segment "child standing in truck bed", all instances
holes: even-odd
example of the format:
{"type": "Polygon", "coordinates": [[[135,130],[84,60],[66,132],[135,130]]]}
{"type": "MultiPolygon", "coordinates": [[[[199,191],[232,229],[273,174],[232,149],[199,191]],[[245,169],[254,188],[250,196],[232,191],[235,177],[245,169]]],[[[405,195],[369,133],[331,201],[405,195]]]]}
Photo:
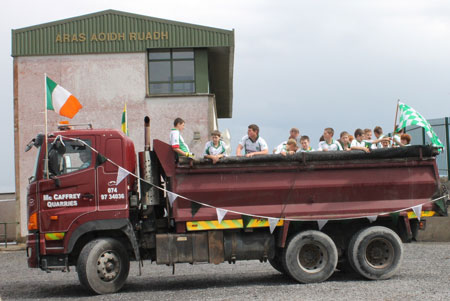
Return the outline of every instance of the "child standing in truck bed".
{"type": "Polygon", "coordinates": [[[315,150],[311,148],[310,143],[310,138],[308,136],[304,135],[305,136],[301,136],[300,140],[300,144],[301,146],[298,150],[297,152],[310,152],[315,150]]]}
{"type": "Polygon", "coordinates": [[[261,155],[268,154],[268,147],[266,142],[263,138],[259,136],[259,128],[256,124],[252,124],[248,126],[248,130],[247,134],[241,139],[237,147],[236,156],[242,156],[241,151],[244,150],[245,152],[245,157],[252,157],[255,155],[261,155]]]}
{"type": "Polygon", "coordinates": [[[297,152],[298,148],[296,140],[291,138],[286,143],[282,148],[280,152],[283,156],[296,154],[295,153],[297,152]]]}
{"type": "Polygon", "coordinates": [[[364,132],[363,130],[358,128],[359,129],[356,129],[354,134],[355,138],[352,142],[351,145],[351,150],[362,150],[367,153],[371,152],[369,151],[371,150],[367,147],[366,146],[366,142],[363,140],[364,136],[364,132]]]}
{"type": "MultiPolygon", "coordinates": [[[[299,129],[297,128],[291,128],[290,133],[288,140],[290,139],[294,139],[296,142],[296,144],[299,140],[299,134],[300,136],[299,129]]],[[[287,141],[287,140],[277,146],[273,151],[274,154],[280,154],[285,147],[286,147],[287,141]]]]}
{"type": "Polygon", "coordinates": [[[191,157],[192,155],[189,150],[188,146],[184,141],[183,137],[182,137],[180,132],[184,129],[185,124],[184,120],[180,118],[176,118],[174,121],[174,128],[171,129],[170,136],[170,143],[174,152],[181,156],[191,157]]]}
{"type": "Polygon", "coordinates": [[[226,151],[224,143],[220,139],[221,133],[216,130],[211,133],[211,141],[209,141],[205,144],[204,155],[203,153],[204,158],[209,159],[211,159],[213,164],[217,163],[219,160],[225,156],[225,151],[226,151]]]}
{"type": "Polygon", "coordinates": [[[340,139],[337,140],[337,141],[340,145],[342,149],[343,150],[347,151],[350,150],[351,146],[351,144],[349,140],[349,133],[345,131],[344,131],[340,133],[340,139]]]}
{"type": "Polygon", "coordinates": [[[321,141],[318,146],[318,151],[333,151],[342,150],[342,148],[338,142],[333,139],[334,132],[334,128],[325,128],[323,133],[324,141],[321,141]]]}

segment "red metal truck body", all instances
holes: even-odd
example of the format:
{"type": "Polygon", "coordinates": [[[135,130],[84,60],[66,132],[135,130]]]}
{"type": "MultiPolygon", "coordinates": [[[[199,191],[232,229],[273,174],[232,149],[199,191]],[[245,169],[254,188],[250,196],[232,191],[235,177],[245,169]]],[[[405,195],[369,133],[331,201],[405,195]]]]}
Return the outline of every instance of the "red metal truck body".
{"type": "MultiPolygon", "coordinates": [[[[304,161],[301,154],[296,154],[297,158],[286,161],[280,154],[278,162],[268,162],[245,159],[240,163],[216,164],[195,164],[163,165],[169,174],[173,174],[171,185],[172,191],[185,197],[220,208],[254,215],[305,220],[327,220],[373,216],[402,210],[426,203],[438,188],[439,178],[435,160],[431,158],[397,158],[346,160],[304,161]]],[[[174,205],[173,213],[175,221],[181,223],[194,220],[215,220],[217,215],[215,208],[201,207],[193,218],[191,211],[191,202],[179,197],[174,205]]],[[[170,147],[162,142],[155,142],[155,149],[160,158],[163,154],[170,147]]],[[[228,212],[227,219],[240,218],[239,214],[228,212]]],[[[433,205],[429,203],[423,208],[430,209],[433,205]]]]}

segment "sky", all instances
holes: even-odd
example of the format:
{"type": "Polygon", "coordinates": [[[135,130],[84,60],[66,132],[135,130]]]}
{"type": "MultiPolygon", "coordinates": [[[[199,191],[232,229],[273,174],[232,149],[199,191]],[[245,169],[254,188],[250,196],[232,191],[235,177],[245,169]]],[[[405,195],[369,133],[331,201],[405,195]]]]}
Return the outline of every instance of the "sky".
{"type": "Polygon", "coordinates": [[[2,83],[0,91],[0,130],[4,141],[0,158],[0,192],[14,192],[14,150],[14,140],[13,107],[13,60],[11,56],[11,30],[105,10],[112,9],[160,18],[226,29],[235,29],[233,118],[219,120],[219,130],[227,128],[231,131],[233,152],[240,138],[246,134],[248,124],[259,124],[261,137],[265,138],[271,149],[287,138],[291,127],[299,127],[301,134],[310,136],[312,146],[316,147],[324,128],[333,127],[337,136],[343,130],[353,133],[356,128],[373,128],[379,124],[387,132],[393,131],[396,103],[398,99],[411,106],[428,119],[450,116],[450,2],[434,0],[376,0],[318,0],[274,1],[256,0],[198,1],[134,1],[98,0],[56,1],[45,0],[35,1],[16,0],[3,2],[0,14],[0,37],[4,46],[0,48],[0,79],[2,83]]]}

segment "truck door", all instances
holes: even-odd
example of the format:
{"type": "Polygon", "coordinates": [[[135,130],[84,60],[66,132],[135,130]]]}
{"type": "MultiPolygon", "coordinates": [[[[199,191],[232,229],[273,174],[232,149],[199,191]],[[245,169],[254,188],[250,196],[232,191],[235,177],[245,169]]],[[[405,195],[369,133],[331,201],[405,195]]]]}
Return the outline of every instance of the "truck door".
{"type": "MultiPolygon", "coordinates": [[[[97,173],[98,185],[97,190],[99,194],[99,211],[119,211],[115,213],[115,217],[124,217],[121,215],[127,211],[123,210],[128,208],[128,201],[127,188],[128,182],[126,178],[117,185],[116,180],[117,179],[118,167],[109,162],[106,162],[97,168],[97,173]]],[[[102,137],[102,143],[105,147],[104,153],[106,157],[119,166],[124,167],[124,157],[123,142],[120,137],[102,137]]]]}
{"type": "MultiPolygon", "coordinates": [[[[40,223],[42,232],[66,232],[71,224],[81,216],[93,211],[97,208],[95,200],[97,199],[95,171],[95,153],[89,148],[77,141],[64,140],[64,150],[54,151],[49,144],[49,168],[51,179],[44,179],[39,182],[39,190],[41,203],[41,207],[40,223]]],[[[94,137],[84,137],[79,138],[89,145],[93,147],[94,137]]]]}

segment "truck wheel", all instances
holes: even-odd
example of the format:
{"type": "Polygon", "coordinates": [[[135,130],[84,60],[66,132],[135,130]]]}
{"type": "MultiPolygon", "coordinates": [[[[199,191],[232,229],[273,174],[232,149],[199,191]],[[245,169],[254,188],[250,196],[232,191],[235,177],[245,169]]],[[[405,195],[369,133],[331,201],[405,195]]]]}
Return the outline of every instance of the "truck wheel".
{"type": "Polygon", "coordinates": [[[114,293],[121,289],[125,282],[129,273],[130,263],[128,254],[124,246],[117,240],[111,238],[95,239],[84,246],[79,256],[77,263],[77,270],[80,283],[93,292],[99,294],[114,293]]]}
{"type": "Polygon", "coordinates": [[[329,278],[333,273],[336,267],[338,259],[338,254],[337,249],[332,239],[327,235],[319,231],[313,230],[309,230],[307,231],[301,232],[291,238],[283,252],[283,266],[290,276],[299,282],[304,283],[322,282],[329,278]]]}
{"type": "Polygon", "coordinates": [[[348,253],[348,259],[353,268],[361,275],[366,278],[376,280],[387,279],[393,276],[399,268],[402,260],[403,252],[403,248],[401,240],[395,232],[388,228],[380,226],[374,226],[358,231],[352,238],[349,244],[348,253]]]}
{"type": "Polygon", "coordinates": [[[274,269],[283,274],[287,274],[283,266],[281,258],[277,256],[276,256],[272,259],[270,259],[268,260],[270,264],[274,269]]]}

